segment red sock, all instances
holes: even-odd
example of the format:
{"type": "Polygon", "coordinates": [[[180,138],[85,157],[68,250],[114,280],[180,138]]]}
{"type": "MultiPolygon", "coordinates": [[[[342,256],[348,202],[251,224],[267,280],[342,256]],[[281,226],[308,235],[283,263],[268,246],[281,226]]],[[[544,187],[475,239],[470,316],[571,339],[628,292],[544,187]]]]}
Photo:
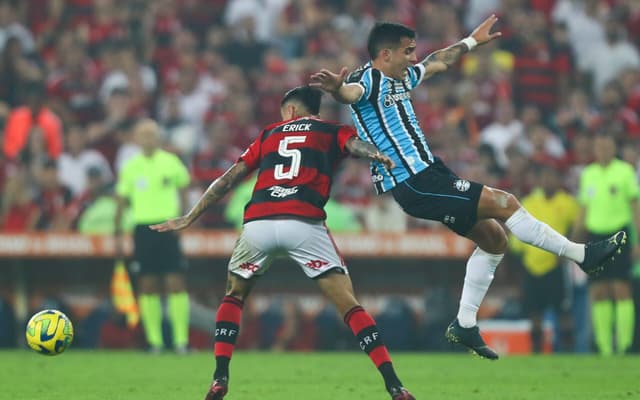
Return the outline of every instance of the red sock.
{"type": "Polygon", "coordinates": [[[214,347],[214,354],[216,358],[216,370],[213,377],[216,379],[222,376],[228,376],[228,367],[238,335],[242,311],[243,302],[232,296],[225,296],[221,304],[218,309],[216,316],[215,342],[214,347]]]}
{"type": "Polygon", "coordinates": [[[383,342],[374,320],[361,306],[355,306],[345,314],[344,319],[345,323],[349,326],[359,342],[360,348],[368,354],[370,358],[382,374],[387,387],[394,386],[402,386],[393,368],[391,359],[387,349],[383,342]]]}
{"type": "Polygon", "coordinates": [[[344,317],[345,323],[349,326],[359,342],[360,348],[367,353],[382,375],[387,388],[394,386],[401,386],[401,382],[395,373],[389,353],[381,338],[374,320],[361,306],[355,306],[346,313],[344,317]]]}
{"type": "Polygon", "coordinates": [[[384,362],[391,362],[389,354],[381,338],[374,320],[361,306],[356,306],[350,310],[345,314],[344,321],[349,326],[359,342],[360,348],[367,353],[377,368],[384,362]]]}

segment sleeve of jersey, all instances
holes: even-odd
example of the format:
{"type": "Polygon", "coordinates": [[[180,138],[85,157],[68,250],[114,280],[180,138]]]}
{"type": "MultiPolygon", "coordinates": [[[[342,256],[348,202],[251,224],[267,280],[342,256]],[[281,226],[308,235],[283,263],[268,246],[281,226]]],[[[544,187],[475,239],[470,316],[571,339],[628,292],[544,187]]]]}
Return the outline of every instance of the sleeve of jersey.
{"type": "Polygon", "coordinates": [[[424,77],[425,73],[425,67],[421,62],[413,66],[407,68],[410,85],[410,89],[413,89],[419,85],[424,77]]]}
{"type": "Polygon", "coordinates": [[[356,130],[349,126],[342,126],[339,130],[337,135],[337,139],[340,150],[344,153],[348,153],[346,146],[347,142],[352,138],[357,136],[356,130]]]}
{"type": "Polygon", "coordinates": [[[628,182],[629,199],[631,200],[635,200],[639,198],[640,196],[640,187],[638,184],[635,174],[635,172],[632,166],[629,166],[628,171],[628,182]]]}
{"type": "Polygon", "coordinates": [[[129,168],[125,167],[121,170],[119,178],[117,181],[115,189],[117,195],[126,198],[130,197],[131,191],[131,186],[130,184],[131,180],[129,177],[130,174],[128,172],[129,168]]]}
{"type": "Polygon", "coordinates": [[[260,158],[260,149],[263,135],[265,131],[262,131],[260,135],[256,139],[245,151],[239,158],[238,161],[243,161],[249,170],[253,170],[257,168],[259,164],[260,158]]]}
{"type": "Polygon", "coordinates": [[[346,84],[356,84],[362,87],[363,93],[358,102],[361,102],[369,99],[371,93],[372,83],[372,68],[368,68],[364,70],[357,70],[353,72],[349,75],[345,81],[346,84]]]}

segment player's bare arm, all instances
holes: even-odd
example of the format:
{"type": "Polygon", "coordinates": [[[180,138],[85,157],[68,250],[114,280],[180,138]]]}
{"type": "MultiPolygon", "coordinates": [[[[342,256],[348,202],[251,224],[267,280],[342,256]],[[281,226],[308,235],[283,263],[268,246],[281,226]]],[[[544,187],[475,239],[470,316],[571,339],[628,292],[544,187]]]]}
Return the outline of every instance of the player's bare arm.
{"type": "Polygon", "coordinates": [[[464,54],[468,52],[477,45],[481,45],[501,36],[501,32],[495,32],[491,33],[491,30],[498,19],[495,15],[491,15],[477,27],[473,31],[469,37],[457,43],[443,49],[438,50],[428,55],[422,62],[425,67],[425,79],[437,73],[445,71],[452,65],[456,63],[464,54]]]}
{"type": "Polygon", "coordinates": [[[393,160],[379,151],[376,146],[370,143],[361,140],[355,137],[353,137],[347,142],[346,147],[349,152],[353,155],[359,157],[366,158],[372,160],[378,161],[384,164],[387,169],[391,169],[395,167],[393,160]]]}
{"type": "Polygon", "coordinates": [[[245,178],[250,171],[244,162],[240,161],[231,167],[220,177],[214,181],[210,185],[197,202],[187,214],[167,221],[163,223],[149,226],[150,228],[158,232],[175,231],[184,229],[191,225],[207,208],[216,203],[221,199],[244,178],[245,178]]]}
{"type": "Polygon", "coordinates": [[[364,90],[362,86],[358,84],[345,84],[344,81],[348,72],[347,68],[342,68],[338,74],[332,72],[326,69],[321,69],[321,71],[311,75],[310,80],[311,78],[310,86],[321,89],[331,94],[334,98],[337,101],[344,104],[352,104],[358,101],[364,92],[364,90]]]}

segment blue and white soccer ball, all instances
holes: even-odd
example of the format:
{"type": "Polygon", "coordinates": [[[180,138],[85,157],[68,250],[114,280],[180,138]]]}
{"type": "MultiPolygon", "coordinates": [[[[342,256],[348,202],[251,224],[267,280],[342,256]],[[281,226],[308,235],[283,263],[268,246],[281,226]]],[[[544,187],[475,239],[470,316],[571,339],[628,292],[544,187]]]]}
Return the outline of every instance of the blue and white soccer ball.
{"type": "Polygon", "coordinates": [[[60,354],[66,350],[72,342],[74,333],[72,323],[68,317],[63,313],[54,309],[47,309],[39,312],[32,316],[27,325],[26,330],[26,336],[27,344],[35,351],[41,354],[50,356],[60,354]]]}

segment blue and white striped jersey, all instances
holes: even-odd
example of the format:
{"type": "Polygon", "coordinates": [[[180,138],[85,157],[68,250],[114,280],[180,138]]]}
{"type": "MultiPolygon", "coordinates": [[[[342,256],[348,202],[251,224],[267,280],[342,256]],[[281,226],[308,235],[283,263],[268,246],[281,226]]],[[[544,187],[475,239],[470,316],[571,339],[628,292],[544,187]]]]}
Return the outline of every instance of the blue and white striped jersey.
{"type": "Polygon", "coordinates": [[[415,115],[409,92],[421,82],[425,72],[424,66],[420,64],[409,67],[405,80],[398,80],[386,76],[368,63],[348,75],[346,82],[360,84],[364,90],[362,97],[355,103],[350,106],[353,120],[360,139],[374,144],[380,151],[393,159],[396,165],[390,172],[380,162],[371,162],[372,177],[377,193],[386,192],[398,184],[428,167],[435,160],[415,115]]]}

